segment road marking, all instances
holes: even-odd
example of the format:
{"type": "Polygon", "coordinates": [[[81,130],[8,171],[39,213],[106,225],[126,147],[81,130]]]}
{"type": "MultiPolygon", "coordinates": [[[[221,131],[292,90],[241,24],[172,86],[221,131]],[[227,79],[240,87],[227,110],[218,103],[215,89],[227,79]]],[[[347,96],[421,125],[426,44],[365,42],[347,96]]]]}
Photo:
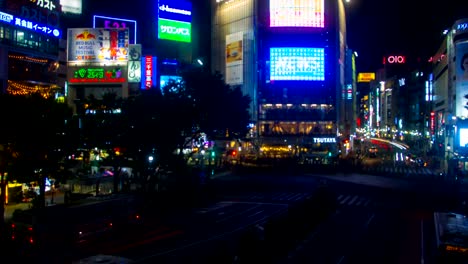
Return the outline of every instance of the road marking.
{"type": "Polygon", "coordinates": [[[347,196],[345,199],[340,202],[340,204],[344,204],[351,196],[347,196]]]}
{"type": "Polygon", "coordinates": [[[358,197],[356,194],[351,201],[346,204],[351,205],[354,203],[354,202],[358,197]]]}

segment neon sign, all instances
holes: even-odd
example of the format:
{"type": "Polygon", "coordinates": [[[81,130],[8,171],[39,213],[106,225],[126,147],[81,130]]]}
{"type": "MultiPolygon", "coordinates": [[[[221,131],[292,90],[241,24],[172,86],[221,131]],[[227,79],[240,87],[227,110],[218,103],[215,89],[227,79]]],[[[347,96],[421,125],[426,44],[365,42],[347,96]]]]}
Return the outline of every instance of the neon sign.
{"type": "Polygon", "coordinates": [[[111,17],[94,15],[93,18],[93,28],[100,28],[100,27],[108,29],[112,28],[119,29],[121,28],[126,29],[128,28],[129,32],[129,44],[134,44],[138,42],[136,41],[137,37],[136,35],[137,29],[137,21],[135,20],[131,20],[111,17]]]}
{"type": "Polygon", "coordinates": [[[31,2],[36,2],[38,7],[40,7],[46,9],[53,11],[56,7],[53,2],[52,0],[37,0],[37,3],[36,0],[31,0],[31,2]]]}
{"type": "Polygon", "coordinates": [[[14,19],[13,15],[8,14],[1,12],[0,13],[0,21],[1,21],[8,23],[12,23],[10,22],[14,19]]]}
{"type": "Polygon", "coordinates": [[[191,43],[191,24],[183,22],[163,19],[159,19],[158,35],[159,39],[164,39],[191,43]]]}
{"type": "Polygon", "coordinates": [[[384,62],[383,64],[389,63],[392,64],[402,64],[406,63],[406,59],[405,56],[389,56],[386,58],[384,58],[384,62]]]}
{"type": "Polygon", "coordinates": [[[54,28],[39,24],[35,22],[20,18],[14,16],[6,13],[0,12],[0,21],[2,22],[9,23],[9,24],[13,21],[14,21],[14,25],[20,27],[24,28],[49,35],[56,37],[59,37],[61,34],[61,30],[57,28],[54,28]]]}
{"type": "Polygon", "coordinates": [[[70,83],[121,83],[126,81],[126,79],[122,77],[122,69],[120,68],[107,69],[101,68],[80,68],[74,72],[74,77],[70,79],[70,83]]]}
{"type": "Polygon", "coordinates": [[[153,83],[152,77],[153,73],[153,57],[149,56],[145,56],[144,58],[145,66],[145,89],[149,89],[152,87],[153,83]]]}

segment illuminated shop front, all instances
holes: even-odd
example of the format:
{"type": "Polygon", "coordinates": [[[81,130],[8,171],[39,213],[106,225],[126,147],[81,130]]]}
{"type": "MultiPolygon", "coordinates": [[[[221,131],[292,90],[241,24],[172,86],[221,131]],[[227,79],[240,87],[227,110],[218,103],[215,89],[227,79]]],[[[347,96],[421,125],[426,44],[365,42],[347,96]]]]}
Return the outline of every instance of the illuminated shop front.
{"type": "Polygon", "coordinates": [[[28,94],[37,92],[41,93],[44,97],[49,97],[60,91],[60,87],[55,84],[54,80],[58,66],[57,61],[59,46],[59,40],[62,36],[62,32],[58,26],[58,13],[54,12],[49,5],[49,10],[45,11],[44,7],[36,6],[29,7],[26,2],[25,6],[12,5],[12,1],[7,1],[0,5],[0,61],[5,62],[0,65],[0,91],[15,94],[28,94]],[[33,10],[38,13],[45,12],[49,14],[49,19],[54,14],[54,21],[42,20],[22,14],[19,10],[33,10]]]}

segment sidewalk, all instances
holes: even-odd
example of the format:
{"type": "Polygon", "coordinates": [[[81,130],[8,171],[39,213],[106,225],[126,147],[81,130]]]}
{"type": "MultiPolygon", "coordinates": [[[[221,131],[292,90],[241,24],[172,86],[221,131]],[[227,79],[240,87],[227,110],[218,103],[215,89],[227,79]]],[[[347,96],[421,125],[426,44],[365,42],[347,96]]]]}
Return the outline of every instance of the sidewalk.
{"type": "MultiPolygon", "coordinates": [[[[4,218],[7,223],[12,217],[15,210],[26,210],[31,208],[32,204],[30,202],[27,202],[23,203],[10,203],[6,205],[5,204],[5,209],[4,218]]],[[[54,194],[53,199],[53,203],[51,203],[52,194],[46,194],[45,201],[46,199],[46,206],[52,206],[58,204],[63,204],[64,202],[64,197],[63,192],[57,190],[54,194]]]]}

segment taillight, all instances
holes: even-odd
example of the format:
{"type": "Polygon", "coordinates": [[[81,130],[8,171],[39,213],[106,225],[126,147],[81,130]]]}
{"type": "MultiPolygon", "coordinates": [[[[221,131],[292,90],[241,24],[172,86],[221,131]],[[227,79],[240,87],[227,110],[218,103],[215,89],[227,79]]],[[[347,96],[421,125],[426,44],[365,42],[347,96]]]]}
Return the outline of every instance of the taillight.
{"type": "Polygon", "coordinates": [[[30,238],[29,241],[32,245],[34,242],[33,238],[30,238]]]}

